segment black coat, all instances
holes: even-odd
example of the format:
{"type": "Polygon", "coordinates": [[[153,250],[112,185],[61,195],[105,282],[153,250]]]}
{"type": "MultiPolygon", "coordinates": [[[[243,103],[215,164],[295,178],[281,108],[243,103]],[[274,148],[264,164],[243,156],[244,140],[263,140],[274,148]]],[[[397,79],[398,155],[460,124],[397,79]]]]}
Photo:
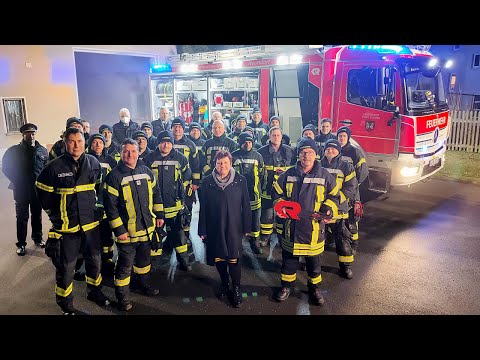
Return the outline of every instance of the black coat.
{"type": "Polygon", "coordinates": [[[212,175],[207,176],[200,187],[199,195],[200,199],[200,209],[198,231],[198,236],[205,236],[207,265],[215,266],[215,257],[226,259],[229,258],[240,258],[242,253],[242,239],[246,233],[251,232],[251,218],[250,201],[245,177],[235,172],[234,181],[223,190],[217,185],[212,175]]]}
{"type": "Polygon", "coordinates": [[[22,140],[22,142],[7,149],[2,160],[2,170],[6,177],[10,180],[11,184],[9,188],[12,188],[15,201],[20,202],[29,201],[32,195],[35,195],[35,182],[38,176],[45,166],[48,161],[48,150],[36,141],[34,148],[22,140]]]}

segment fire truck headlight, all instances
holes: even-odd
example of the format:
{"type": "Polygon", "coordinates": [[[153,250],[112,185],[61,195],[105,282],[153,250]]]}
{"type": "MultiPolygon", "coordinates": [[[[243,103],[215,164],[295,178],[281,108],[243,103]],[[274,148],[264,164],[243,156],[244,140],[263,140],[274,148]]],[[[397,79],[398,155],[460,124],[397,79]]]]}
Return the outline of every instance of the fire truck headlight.
{"type": "Polygon", "coordinates": [[[401,167],[400,174],[404,177],[410,177],[415,176],[417,175],[419,170],[419,166],[415,166],[411,167],[406,166],[402,168],[401,167]]]}

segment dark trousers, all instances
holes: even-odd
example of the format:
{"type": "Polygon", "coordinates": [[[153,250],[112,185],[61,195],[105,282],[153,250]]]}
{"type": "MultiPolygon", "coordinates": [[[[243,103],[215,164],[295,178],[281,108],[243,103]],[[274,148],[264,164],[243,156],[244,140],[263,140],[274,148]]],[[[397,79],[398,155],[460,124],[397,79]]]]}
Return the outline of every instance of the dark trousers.
{"type": "Polygon", "coordinates": [[[102,279],[100,272],[101,266],[101,243],[99,227],[98,226],[86,232],[81,231],[71,234],[66,233],[61,235],[60,244],[60,256],[58,260],[54,262],[56,269],[56,303],[63,309],[66,305],[73,303],[73,275],[79,252],[83,247],[83,255],[85,264],[87,292],[91,292],[100,291],[102,279]]]}
{"type": "Polygon", "coordinates": [[[30,209],[31,216],[32,238],[33,242],[41,242],[43,234],[42,231],[42,209],[39,201],[35,194],[30,195],[30,200],[20,201],[21,202],[15,201],[16,218],[17,236],[17,240],[16,247],[26,246],[27,229],[29,217],[29,207],[30,209]]]}
{"type": "Polygon", "coordinates": [[[254,210],[251,210],[252,218],[252,223],[251,232],[248,233],[248,235],[254,238],[258,238],[260,236],[260,232],[261,226],[260,224],[261,208],[258,208],[254,210]]]}
{"type": "Polygon", "coordinates": [[[239,263],[239,259],[215,259],[215,265],[220,276],[221,280],[223,286],[227,287],[229,284],[229,274],[231,278],[233,286],[240,286],[241,274],[241,267],[239,263]]]}
{"type": "MultiPolygon", "coordinates": [[[[291,287],[296,279],[296,274],[300,264],[299,260],[300,256],[294,255],[288,251],[282,250],[281,284],[282,287],[291,287]]],[[[320,258],[321,254],[313,256],[304,256],[306,264],[306,269],[308,277],[308,282],[307,286],[312,290],[318,287],[318,286],[322,280],[321,275],[321,265],[320,258]]]]}
{"type": "Polygon", "coordinates": [[[112,236],[112,231],[109,224],[106,218],[101,221],[99,226],[100,230],[101,241],[102,247],[102,262],[113,262],[114,240],[112,236]]]}
{"type": "Polygon", "coordinates": [[[273,232],[274,214],[273,207],[273,201],[270,199],[261,198],[261,216],[260,218],[261,228],[260,232],[262,241],[269,241],[271,236],[273,232]]]}
{"type": "Polygon", "coordinates": [[[351,236],[352,241],[351,246],[354,252],[355,253],[358,247],[358,241],[359,237],[358,230],[358,222],[355,218],[354,214],[354,210],[355,209],[351,208],[348,213],[348,220],[346,224],[348,229],[352,234],[352,238],[351,236]]]}
{"type": "Polygon", "coordinates": [[[331,236],[335,243],[335,247],[339,262],[341,267],[348,267],[354,260],[352,245],[353,241],[351,237],[352,235],[347,226],[347,222],[345,219],[341,219],[332,224],[326,224],[327,237],[331,230],[331,236]]]}
{"type": "Polygon", "coordinates": [[[118,256],[115,267],[115,280],[114,278],[116,298],[120,301],[128,298],[130,292],[129,287],[131,276],[132,267],[135,274],[137,275],[138,285],[143,286],[148,285],[151,271],[151,260],[150,255],[151,245],[151,241],[142,241],[144,242],[122,243],[117,242],[118,256]]]}
{"type": "Polygon", "coordinates": [[[165,220],[167,236],[166,240],[167,244],[167,248],[175,249],[176,253],[177,260],[179,263],[184,265],[188,263],[188,258],[189,256],[187,251],[188,249],[187,238],[184,231],[181,226],[180,220],[180,216],[178,213],[175,217],[166,219],[165,220]]]}

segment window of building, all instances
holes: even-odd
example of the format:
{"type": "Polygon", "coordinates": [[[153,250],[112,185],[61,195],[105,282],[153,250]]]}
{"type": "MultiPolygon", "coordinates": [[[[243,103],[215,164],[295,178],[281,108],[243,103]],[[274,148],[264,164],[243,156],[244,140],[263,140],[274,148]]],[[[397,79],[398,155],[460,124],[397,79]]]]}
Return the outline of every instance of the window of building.
{"type": "Polygon", "coordinates": [[[16,133],[20,131],[20,127],[26,123],[27,123],[26,109],[25,104],[25,98],[2,98],[2,105],[5,125],[6,133],[16,133]]]}
{"type": "Polygon", "coordinates": [[[474,54],[473,57],[473,62],[472,67],[475,68],[480,68],[480,54],[474,54]]]}
{"type": "Polygon", "coordinates": [[[450,74],[449,89],[450,92],[453,92],[455,89],[456,78],[456,74],[450,74]]]}
{"type": "Polygon", "coordinates": [[[457,51],[460,50],[460,45],[453,45],[453,51],[457,51]]]}

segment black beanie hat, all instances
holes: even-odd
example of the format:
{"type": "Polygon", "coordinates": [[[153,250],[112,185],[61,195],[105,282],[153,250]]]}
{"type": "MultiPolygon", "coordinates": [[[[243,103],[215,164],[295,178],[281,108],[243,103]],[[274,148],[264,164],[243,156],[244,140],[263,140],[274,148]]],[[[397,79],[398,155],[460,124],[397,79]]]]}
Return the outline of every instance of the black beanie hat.
{"type": "Polygon", "coordinates": [[[254,141],[253,137],[250,133],[246,132],[242,132],[238,137],[237,141],[241,147],[246,141],[251,141],[253,145],[254,141]]]}
{"type": "Polygon", "coordinates": [[[302,150],[306,148],[311,148],[316,152],[314,153],[318,154],[318,148],[317,144],[314,140],[309,137],[302,137],[299,141],[297,145],[297,154],[299,155],[301,151],[302,150]]]}
{"type": "Polygon", "coordinates": [[[83,125],[80,118],[74,117],[70,117],[72,118],[67,119],[66,124],[66,129],[68,129],[72,124],[76,123],[82,126],[83,129],[83,125]]]}
{"type": "Polygon", "coordinates": [[[113,135],[113,130],[112,126],[105,124],[104,124],[99,127],[99,132],[102,133],[105,129],[109,130],[113,135]]]}
{"type": "Polygon", "coordinates": [[[351,136],[351,131],[349,127],[345,126],[343,126],[339,128],[336,133],[337,135],[337,140],[338,138],[338,134],[342,132],[345,132],[347,134],[348,138],[349,141],[351,136]]]}
{"type": "Polygon", "coordinates": [[[271,124],[272,120],[276,120],[275,119],[279,121],[280,124],[280,120],[279,116],[275,115],[274,115],[270,117],[269,121],[269,125],[271,124]]]}
{"type": "Polygon", "coordinates": [[[327,148],[329,147],[336,148],[341,154],[342,149],[341,144],[337,141],[339,140],[334,139],[330,139],[325,142],[324,148],[325,152],[327,148]]]}
{"type": "Polygon", "coordinates": [[[307,130],[311,130],[314,134],[315,136],[316,134],[316,130],[315,126],[311,124],[307,124],[302,130],[302,135],[303,137],[303,133],[307,130]]]}
{"type": "Polygon", "coordinates": [[[90,134],[88,141],[88,148],[90,148],[93,142],[93,140],[98,139],[102,140],[105,146],[106,142],[106,140],[104,136],[98,133],[93,133],[95,134],[90,134]]]}
{"type": "Polygon", "coordinates": [[[196,122],[191,122],[189,125],[189,132],[193,129],[195,128],[201,131],[201,126],[196,122]]]}
{"type": "Polygon", "coordinates": [[[186,123],[185,122],[184,118],[180,116],[178,116],[173,119],[171,123],[171,127],[172,129],[174,125],[179,125],[185,130],[186,123]]]}
{"type": "Polygon", "coordinates": [[[153,131],[153,127],[151,123],[147,121],[145,123],[144,121],[141,125],[140,129],[142,129],[142,130],[147,127],[148,128],[153,131]]]}
{"type": "Polygon", "coordinates": [[[161,132],[160,132],[157,137],[157,145],[163,142],[170,142],[173,144],[174,144],[174,140],[173,135],[170,131],[166,130],[161,132]]]}
{"type": "Polygon", "coordinates": [[[143,137],[147,139],[148,140],[146,133],[142,130],[138,130],[132,133],[132,139],[136,140],[136,138],[141,137],[143,137]]]}

